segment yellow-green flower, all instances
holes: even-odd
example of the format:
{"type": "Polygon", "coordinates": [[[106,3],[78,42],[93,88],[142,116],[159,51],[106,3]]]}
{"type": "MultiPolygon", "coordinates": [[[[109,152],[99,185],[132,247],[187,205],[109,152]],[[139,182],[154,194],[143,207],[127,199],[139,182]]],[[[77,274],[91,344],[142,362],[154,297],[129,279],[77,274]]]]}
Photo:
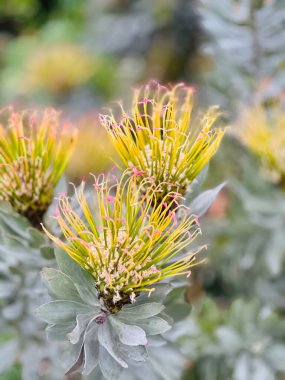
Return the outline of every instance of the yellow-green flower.
{"type": "Polygon", "coordinates": [[[160,194],[154,184],[146,179],[138,184],[137,178],[126,171],[120,181],[112,185],[109,179],[103,176],[95,177],[94,193],[97,204],[97,215],[93,212],[84,195],[84,183],[74,192],[83,216],[79,216],[71,206],[69,198],[64,194],[59,195],[57,211],[55,217],[66,240],[53,236],[48,230],[44,229],[48,236],[72,258],[93,276],[96,287],[100,296],[104,299],[106,306],[113,312],[119,310],[124,304],[133,302],[139,293],[153,291],[155,283],[168,277],[185,274],[190,274],[190,267],[196,264],[195,256],[201,247],[195,251],[182,254],[185,249],[196,237],[200,232],[195,216],[188,215],[187,209],[181,206],[172,207],[174,199],[168,205],[160,203],[154,210],[151,206],[160,194]],[[144,198],[141,197],[141,187],[147,188],[147,192],[144,198]],[[176,213],[179,208],[181,215],[179,224],[176,218],[176,213]],[[182,257],[176,257],[180,253],[182,257]]]}
{"type": "Polygon", "coordinates": [[[82,85],[88,81],[97,69],[97,63],[92,56],[75,44],[64,42],[66,43],[54,44],[45,44],[37,49],[30,57],[28,61],[25,76],[25,85],[28,91],[46,90],[57,94],[67,92],[78,86],[82,85]]]}
{"type": "Polygon", "coordinates": [[[117,151],[125,167],[133,169],[134,173],[142,178],[151,177],[160,187],[162,199],[170,190],[183,194],[199,173],[208,162],[217,150],[224,133],[222,129],[212,128],[219,115],[217,107],[212,107],[204,114],[193,115],[193,89],[182,84],[167,88],[156,83],[152,82],[141,89],[135,91],[131,115],[127,114],[121,105],[121,116],[117,119],[113,114],[100,116],[102,123],[106,128],[117,151]]]}
{"type": "Polygon", "coordinates": [[[41,113],[26,111],[19,113],[15,112],[12,108],[2,110],[0,117],[2,124],[0,124],[0,201],[6,201],[10,202],[14,209],[21,214],[27,217],[33,225],[37,226],[42,219],[43,215],[49,206],[52,200],[54,189],[62,174],[66,166],[74,144],[75,138],[75,131],[70,129],[68,125],[59,125],[59,114],[56,110],[48,109],[41,113]]]}
{"type": "Polygon", "coordinates": [[[66,170],[68,177],[75,181],[79,178],[83,178],[91,172],[96,174],[109,169],[113,164],[110,157],[115,157],[116,153],[114,148],[109,139],[106,131],[98,122],[98,115],[95,113],[88,112],[82,116],[76,123],[78,130],[78,134],[77,143],[69,162],[69,164],[66,170]],[[93,148],[96,144],[96,149],[93,148]]]}
{"type": "Polygon", "coordinates": [[[242,142],[256,155],[260,158],[265,176],[273,182],[285,184],[285,113],[281,105],[274,107],[271,109],[265,109],[262,105],[257,105],[249,109],[245,110],[239,122],[237,133],[242,142]]]}

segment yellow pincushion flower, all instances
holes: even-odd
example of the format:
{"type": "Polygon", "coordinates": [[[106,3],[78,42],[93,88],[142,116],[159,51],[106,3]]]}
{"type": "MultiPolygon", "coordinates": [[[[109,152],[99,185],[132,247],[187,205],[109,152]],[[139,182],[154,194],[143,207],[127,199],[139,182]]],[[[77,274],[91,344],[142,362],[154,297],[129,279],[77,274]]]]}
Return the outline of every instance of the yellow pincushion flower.
{"type": "Polygon", "coordinates": [[[109,158],[115,156],[116,152],[108,137],[108,135],[98,122],[98,116],[96,113],[86,112],[76,123],[78,130],[78,136],[77,143],[67,168],[67,174],[73,180],[84,177],[91,172],[96,174],[106,170],[113,166],[112,160],[109,158]],[[96,149],[93,148],[96,143],[96,149]]]}
{"type": "Polygon", "coordinates": [[[193,89],[182,84],[168,88],[152,82],[139,90],[135,91],[131,115],[126,114],[122,105],[120,118],[116,119],[113,114],[107,115],[101,115],[101,122],[105,126],[118,153],[125,167],[131,167],[136,174],[143,178],[151,177],[160,188],[162,199],[170,190],[183,194],[199,173],[215,153],[224,134],[224,130],[212,128],[219,115],[217,107],[211,107],[205,114],[193,116],[193,89]]]}
{"type": "Polygon", "coordinates": [[[138,184],[136,176],[130,176],[130,172],[125,172],[120,180],[114,184],[107,178],[103,176],[95,177],[94,193],[97,204],[97,214],[93,212],[84,195],[84,183],[75,192],[76,198],[82,212],[83,216],[79,216],[71,206],[69,198],[64,194],[59,195],[57,211],[55,217],[66,240],[64,241],[52,235],[48,230],[44,229],[49,237],[87,271],[93,276],[99,295],[104,299],[106,307],[113,312],[118,311],[124,304],[133,302],[139,293],[152,291],[156,288],[151,288],[155,283],[168,277],[190,273],[189,268],[195,264],[195,256],[201,248],[177,257],[195,238],[200,232],[195,216],[188,215],[188,211],[182,206],[172,207],[174,200],[168,205],[160,203],[155,209],[150,208],[159,194],[152,181],[146,185],[147,178],[138,184]],[[141,193],[141,187],[148,188],[146,195],[142,200],[141,193]],[[182,213],[179,224],[175,216],[178,209],[182,213]]]}
{"type": "Polygon", "coordinates": [[[259,157],[262,163],[265,176],[275,183],[284,183],[285,179],[285,113],[281,106],[278,106],[271,109],[266,109],[260,105],[257,105],[252,108],[245,111],[242,116],[238,128],[237,133],[242,142],[255,154],[259,157]]]}
{"type": "Polygon", "coordinates": [[[59,126],[59,113],[53,109],[48,109],[41,113],[26,111],[19,113],[15,112],[12,108],[2,110],[0,117],[2,124],[0,124],[0,201],[9,201],[15,210],[28,218],[33,225],[38,226],[45,212],[49,206],[52,200],[54,189],[62,174],[68,162],[74,143],[75,131],[71,131],[68,125],[59,126]]]}
{"type": "Polygon", "coordinates": [[[26,81],[26,88],[32,90],[47,90],[56,93],[60,93],[72,90],[73,88],[86,83],[95,72],[95,61],[90,55],[75,44],[67,43],[62,43],[58,44],[42,46],[31,56],[27,64],[26,81]]]}

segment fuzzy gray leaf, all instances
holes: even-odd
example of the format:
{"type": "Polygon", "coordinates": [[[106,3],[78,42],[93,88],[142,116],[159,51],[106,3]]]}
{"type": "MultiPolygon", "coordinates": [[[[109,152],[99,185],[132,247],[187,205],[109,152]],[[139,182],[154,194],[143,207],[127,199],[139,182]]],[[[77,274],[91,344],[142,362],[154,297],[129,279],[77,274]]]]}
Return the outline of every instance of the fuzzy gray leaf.
{"type": "Polygon", "coordinates": [[[43,278],[46,280],[49,288],[55,295],[64,300],[70,300],[79,302],[83,302],[79,295],[79,294],[71,279],[67,275],[60,271],[52,268],[44,268],[42,271],[43,278]]]}
{"type": "Polygon", "coordinates": [[[234,355],[235,354],[239,352],[242,348],[244,343],[242,337],[232,328],[228,326],[221,326],[216,329],[215,334],[217,338],[219,345],[221,345],[224,351],[230,354],[230,353],[234,355]]]}
{"type": "Polygon", "coordinates": [[[162,334],[171,329],[171,325],[166,321],[158,316],[154,316],[145,320],[139,321],[138,325],[145,331],[147,335],[155,335],[162,334]]]}
{"type": "Polygon", "coordinates": [[[161,303],[157,303],[153,302],[154,303],[149,303],[143,304],[136,306],[132,306],[134,305],[124,307],[118,314],[118,317],[120,317],[127,320],[134,321],[145,319],[149,318],[158,314],[165,308],[161,303]]]}
{"type": "Polygon", "coordinates": [[[161,337],[162,336],[151,336],[149,340],[149,346],[154,347],[161,347],[166,345],[166,340],[161,337]]]}
{"type": "Polygon", "coordinates": [[[129,325],[122,322],[114,317],[110,317],[111,324],[112,324],[121,342],[124,344],[132,346],[142,345],[146,345],[147,343],[146,335],[144,331],[141,327],[129,325]]]}
{"type": "Polygon", "coordinates": [[[10,211],[0,207],[0,220],[1,224],[6,231],[14,234],[25,239],[25,240],[29,238],[27,231],[28,228],[31,227],[27,219],[21,216],[12,210],[10,211]]]}
{"type": "Polygon", "coordinates": [[[155,290],[149,295],[146,293],[142,293],[138,298],[136,301],[135,305],[140,305],[138,304],[145,303],[151,302],[149,303],[156,302],[162,303],[169,293],[172,291],[173,287],[171,284],[165,283],[159,283],[155,285],[155,290]]]}
{"type": "Polygon", "coordinates": [[[270,346],[265,355],[267,360],[271,365],[273,368],[283,372],[285,371],[285,360],[284,362],[285,354],[285,345],[283,344],[275,343],[270,346]]]}
{"type": "Polygon", "coordinates": [[[101,371],[106,380],[115,380],[119,379],[123,369],[122,366],[120,366],[116,360],[114,360],[102,346],[100,346],[99,353],[99,363],[101,371]]]}
{"type": "Polygon", "coordinates": [[[57,247],[55,251],[56,260],[58,264],[61,271],[71,278],[81,297],[85,302],[95,306],[100,306],[100,303],[98,299],[98,295],[95,287],[95,283],[91,276],[85,271],[72,259],[64,251],[57,247]]]}
{"type": "MultiPolygon", "coordinates": [[[[78,314],[76,317],[76,325],[74,329],[68,335],[69,340],[72,344],[76,344],[79,340],[81,335],[86,328],[91,319],[95,318],[93,316],[91,317],[90,314],[78,314]]],[[[100,312],[100,310],[97,311],[100,312]]]]}
{"type": "Polygon", "coordinates": [[[52,324],[61,324],[75,320],[77,314],[88,314],[93,312],[93,308],[87,305],[81,303],[70,301],[59,300],[55,300],[45,304],[36,309],[36,314],[39,318],[47,323],[52,324]]]}
{"type": "Polygon", "coordinates": [[[179,351],[175,349],[170,344],[164,346],[159,350],[155,348],[150,347],[149,352],[149,360],[148,364],[151,368],[151,377],[155,379],[167,380],[180,379],[182,374],[183,362],[183,358],[179,351]]]}
{"type": "Polygon", "coordinates": [[[105,323],[99,326],[98,334],[98,338],[101,346],[103,346],[108,353],[124,368],[128,368],[128,364],[118,355],[116,346],[114,338],[112,335],[112,331],[110,327],[108,322],[105,322],[105,323]]]}
{"type": "Polygon", "coordinates": [[[225,185],[225,183],[223,183],[218,186],[212,189],[206,191],[197,196],[189,205],[191,213],[192,213],[200,217],[205,214],[206,211],[208,210],[215,200],[217,196],[221,190],[225,185]]]}
{"type": "Polygon", "coordinates": [[[120,345],[120,352],[122,352],[123,356],[126,357],[126,360],[131,360],[134,364],[138,363],[145,362],[148,357],[148,353],[146,347],[144,346],[134,346],[124,345],[120,345]]]}
{"type": "Polygon", "coordinates": [[[93,322],[87,330],[85,334],[84,341],[84,363],[83,372],[81,372],[85,375],[89,375],[97,366],[99,362],[99,342],[97,338],[98,329],[98,325],[97,324],[93,322]]]}
{"type": "Polygon", "coordinates": [[[47,246],[43,246],[40,248],[40,252],[43,258],[49,260],[54,259],[55,255],[54,257],[54,249],[51,247],[47,246]]]}
{"type": "Polygon", "coordinates": [[[191,310],[191,306],[185,298],[186,288],[185,286],[179,286],[173,289],[173,290],[168,296],[165,302],[166,307],[165,312],[176,322],[181,320],[185,318],[189,315],[191,310]]]}
{"type": "Polygon", "coordinates": [[[38,230],[32,227],[29,227],[27,230],[30,236],[30,241],[31,247],[40,247],[40,246],[45,244],[46,241],[45,236],[45,235],[38,230]]]}
{"type": "Polygon", "coordinates": [[[84,351],[82,346],[81,349],[79,353],[79,355],[73,364],[70,366],[65,374],[67,376],[72,374],[76,372],[81,372],[82,367],[84,363],[84,351]]]}
{"type": "Polygon", "coordinates": [[[72,322],[61,325],[51,325],[46,328],[46,331],[47,339],[53,341],[63,341],[67,339],[68,332],[69,334],[74,328],[74,323],[72,322]]]}

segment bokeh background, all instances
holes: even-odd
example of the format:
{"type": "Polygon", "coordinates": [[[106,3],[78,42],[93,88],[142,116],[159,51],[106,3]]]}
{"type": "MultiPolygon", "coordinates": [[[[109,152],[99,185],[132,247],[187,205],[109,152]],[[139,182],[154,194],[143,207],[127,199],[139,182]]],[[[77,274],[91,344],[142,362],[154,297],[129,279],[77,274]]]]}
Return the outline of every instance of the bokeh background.
{"type": "MultiPolygon", "coordinates": [[[[187,324],[177,333],[186,357],[185,380],[285,380],[285,202],[284,183],[271,181],[262,168],[263,158],[258,158],[236,137],[243,128],[241,115],[256,102],[266,112],[283,100],[285,85],[285,4],[283,0],[147,0],[0,0],[0,103],[2,107],[12,104],[18,107],[39,108],[49,106],[62,110],[64,118],[71,120],[79,129],[79,141],[68,169],[68,177],[76,182],[89,174],[108,170],[116,156],[98,120],[98,114],[117,100],[130,101],[132,88],[153,78],[163,83],[182,81],[195,86],[197,106],[202,107],[217,103],[223,111],[222,123],[231,125],[231,130],[226,137],[218,154],[210,165],[205,188],[217,185],[226,179],[228,183],[203,221],[204,239],[210,243],[207,263],[193,273],[188,297],[194,308],[187,324]]],[[[20,380],[18,368],[14,368],[9,374],[0,376],[1,380],[20,380]]],[[[251,122],[259,128],[259,116],[257,110],[251,122]]],[[[279,132],[285,134],[284,118],[279,132]]]]}

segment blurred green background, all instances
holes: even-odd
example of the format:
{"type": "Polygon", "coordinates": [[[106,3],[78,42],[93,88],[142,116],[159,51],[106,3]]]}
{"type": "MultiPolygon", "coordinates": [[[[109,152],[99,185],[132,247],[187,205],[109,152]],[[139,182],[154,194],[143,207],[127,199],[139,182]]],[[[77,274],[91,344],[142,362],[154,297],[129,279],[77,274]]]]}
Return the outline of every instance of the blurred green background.
{"type": "MultiPolygon", "coordinates": [[[[268,181],[261,171],[261,162],[236,139],[234,131],[240,128],[240,116],[245,108],[258,101],[267,111],[283,98],[285,87],[285,0],[171,0],[0,0],[0,103],[3,107],[10,104],[20,107],[38,108],[52,106],[62,110],[64,117],[72,121],[80,130],[78,144],[68,169],[68,175],[75,183],[92,172],[98,173],[109,168],[116,157],[98,120],[98,113],[116,99],[130,100],[132,87],[152,79],[165,83],[183,81],[197,88],[197,105],[203,107],[216,103],[222,108],[224,122],[233,126],[218,154],[210,165],[205,188],[227,180],[227,185],[203,221],[204,239],[210,243],[207,263],[193,274],[188,296],[194,308],[187,324],[182,326],[178,338],[188,362],[184,380],[285,380],[285,195],[282,187],[268,181]]],[[[0,376],[1,380],[19,380],[17,367],[12,372],[4,376],[0,376]]]]}

